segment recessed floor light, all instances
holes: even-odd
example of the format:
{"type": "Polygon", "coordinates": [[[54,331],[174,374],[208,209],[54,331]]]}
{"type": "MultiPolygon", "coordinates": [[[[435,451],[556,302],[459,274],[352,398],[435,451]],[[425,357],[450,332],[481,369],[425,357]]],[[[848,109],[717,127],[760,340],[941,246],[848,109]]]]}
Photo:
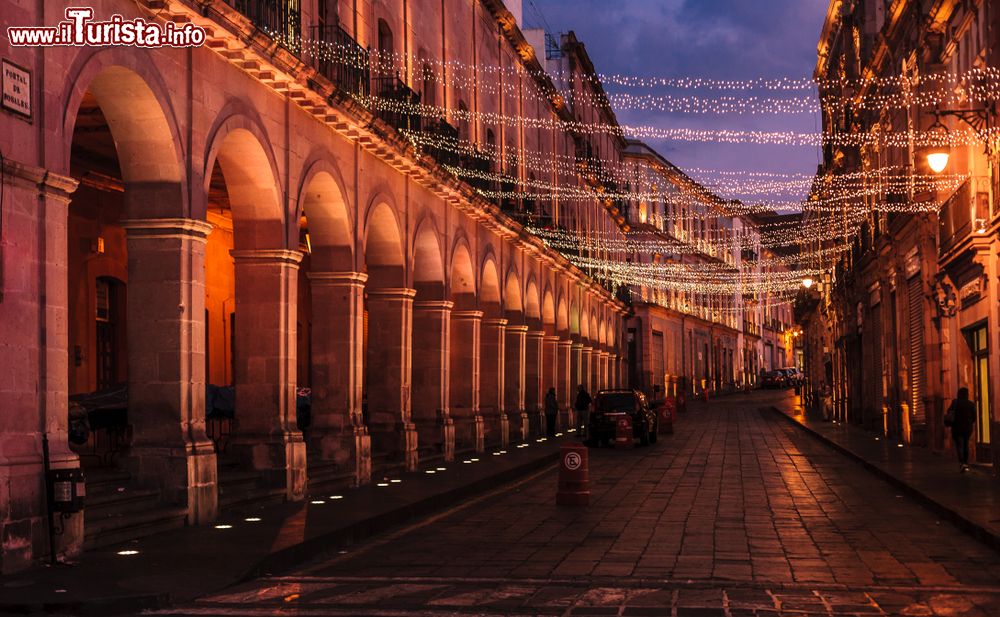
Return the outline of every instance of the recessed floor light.
{"type": "Polygon", "coordinates": [[[475,462],[479,462],[480,459],[478,458],[474,458],[470,459],[473,463],[475,462]]]}
{"type": "Polygon", "coordinates": [[[139,554],[139,550],[134,550],[128,549],[130,550],[122,550],[117,552],[116,554],[122,556],[131,556],[139,554]]]}
{"type": "Polygon", "coordinates": [[[324,500],[313,500],[309,503],[316,505],[322,505],[326,503],[324,500]]]}
{"type": "Polygon", "coordinates": [[[332,495],[328,497],[332,500],[338,500],[343,499],[343,496],[341,495],[332,495]]]}
{"type": "Polygon", "coordinates": [[[391,482],[389,483],[397,484],[402,482],[402,480],[400,479],[393,479],[389,481],[391,482]]]}
{"type": "Polygon", "coordinates": [[[219,524],[214,526],[215,529],[225,530],[226,529],[231,529],[233,526],[229,524],[219,524]]]}
{"type": "Polygon", "coordinates": [[[251,517],[247,518],[244,518],[245,522],[260,522],[262,519],[258,517],[251,517]]]}
{"type": "Polygon", "coordinates": [[[446,471],[446,468],[444,467],[437,467],[436,470],[439,471],[446,471]]]}
{"type": "Polygon", "coordinates": [[[380,487],[388,487],[389,485],[389,483],[385,482],[384,482],[377,483],[377,486],[380,487]]]}
{"type": "Polygon", "coordinates": [[[430,470],[430,469],[425,471],[426,474],[434,474],[437,472],[434,470],[430,470]]]}

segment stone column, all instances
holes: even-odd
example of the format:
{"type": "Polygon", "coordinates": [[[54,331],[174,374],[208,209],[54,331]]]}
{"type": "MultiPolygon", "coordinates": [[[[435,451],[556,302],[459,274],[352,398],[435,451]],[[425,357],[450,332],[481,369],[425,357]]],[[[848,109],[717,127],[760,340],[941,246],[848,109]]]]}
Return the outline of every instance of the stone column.
{"type": "Polygon", "coordinates": [[[263,475],[271,485],[283,487],[288,500],[303,499],[307,483],[305,443],[296,426],[295,410],[296,392],[296,337],[297,277],[301,253],[288,250],[234,250],[236,287],[235,362],[236,417],[239,424],[229,449],[263,475]]]}
{"type": "Polygon", "coordinates": [[[609,352],[602,350],[600,353],[600,382],[602,390],[610,387],[609,375],[610,363],[610,356],[609,352]]]}
{"type": "Polygon", "coordinates": [[[565,429],[573,426],[573,422],[571,406],[571,361],[572,341],[567,339],[560,339],[558,346],[558,356],[556,389],[560,410],[561,427],[565,429]]]}
{"type": "Polygon", "coordinates": [[[571,348],[571,369],[570,392],[570,405],[573,406],[577,390],[579,385],[584,383],[585,379],[583,369],[583,351],[584,347],[582,343],[578,342],[574,342],[571,348]]]}
{"type": "Polygon", "coordinates": [[[592,361],[593,347],[590,345],[584,345],[581,354],[582,358],[581,367],[581,381],[587,390],[591,395],[595,394],[597,389],[594,384],[592,376],[592,361]]]}
{"type": "Polygon", "coordinates": [[[543,404],[544,400],[543,380],[544,363],[543,356],[545,335],[543,331],[528,331],[526,339],[525,366],[525,412],[529,418],[529,425],[534,427],[533,431],[540,436],[544,436],[543,404]]]}
{"type": "Polygon", "coordinates": [[[482,311],[453,311],[451,317],[450,370],[450,400],[449,409],[454,422],[456,444],[459,449],[472,449],[481,453],[484,449],[485,426],[480,411],[480,350],[481,324],[483,315],[482,311]]]}
{"type": "Polygon", "coordinates": [[[601,348],[596,345],[590,353],[590,382],[594,392],[596,392],[601,389],[601,348]]]}
{"type": "Polygon", "coordinates": [[[352,272],[312,272],[307,275],[311,281],[312,311],[314,316],[312,332],[312,377],[311,426],[309,432],[309,455],[334,462],[338,466],[352,471],[355,485],[368,484],[371,478],[371,444],[369,434],[362,417],[364,306],[364,290],[367,274],[352,272]]]}
{"type": "Polygon", "coordinates": [[[455,438],[454,425],[449,413],[450,320],[454,304],[449,301],[416,301],[413,307],[413,389],[412,418],[417,430],[419,446],[426,451],[443,454],[446,461],[454,461],[455,438]]]}
{"type": "Polygon", "coordinates": [[[483,319],[481,331],[480,384],[480,404],[485,426],[486,442],[507,446],[509,442],[509,433],[507,419],[504,413],[504,372],[506,319],[483,319]]]}
{"type": "Polygon", "coordinates": [[[519,440],[527,439],[529,432],[528,416],[525,412],[525,393],[526,337],[529,327],[525,325],[507,325],[506,330],[505,355],[504,388],[504,412],[508,420],[512,435],[519,440]]]}
{"type": "Polygon", "coordinates": [[[134,428],[127,464],[142,485],[158,488],[166,502],[188,505],[188,523],[197,524],[212,520],[217,514],[217,468],[215,450],[205,431],[205,245],[212,226],[204,221],[188,219],[147,219],[125,221],[128,253],[127,333],[128,355],[129,424],[134,428]]]}
{"type": "Polygon", "coordinates": [[[542,390],[543,394],[542,401],[541,424],[545,427],[544,404],[545,395],[552,386],[558,388],[558,371],[559,345],[560,337],[549,335],[544,337],[543,342],[543,367],[542,390]]]}
{"type": "Polygon", "coordinates": [[[397,462],[403,462],[408,471],[416,470],[418,462],[416,430],[411,419],[411,377],[413,300],[417,291],[407,288],[368,289],[368,310],[367,399],[368,421],[374,455],[382,454],[397,462]]]}

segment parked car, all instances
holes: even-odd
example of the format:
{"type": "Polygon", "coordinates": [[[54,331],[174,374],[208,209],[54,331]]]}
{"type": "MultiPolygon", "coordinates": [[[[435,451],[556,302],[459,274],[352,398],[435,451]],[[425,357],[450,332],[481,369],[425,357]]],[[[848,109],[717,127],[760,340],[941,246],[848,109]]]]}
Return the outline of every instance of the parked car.
{"type": "Polygon", "coordinates": [[[630,389],[601,390],[594,398],[588,426],[588,445],[606,445],[615,439],[617,421],[626,415],[631,419],[633,430],[633,437],[640,440],[641,445],[655,443],[657,439],[658,421],[655,413],[651,410],[645,394],[639,391],[630,389]]]}
{"type": "Polygon", "coordinates": [[[779,370],[786,376],[786,387],[796,387],[802,385],[803,379],[802,373],[797,368],[783,368],[779,370]]]}
{"type": "Polygon", "coordinates": [[[787,379],[785,374],[779,370],[765,371],[761,380],[761,387],[766,389],[775,388],[783,388],[787,387],[787,379]]]}

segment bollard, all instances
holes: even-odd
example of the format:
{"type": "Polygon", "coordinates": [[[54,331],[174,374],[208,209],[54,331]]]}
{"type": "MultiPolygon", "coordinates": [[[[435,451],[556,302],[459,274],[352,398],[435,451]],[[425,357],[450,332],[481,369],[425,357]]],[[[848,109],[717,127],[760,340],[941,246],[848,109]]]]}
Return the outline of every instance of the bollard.
{"type": "Polygon", "coordinates": [[[557,505],[580,506],[588,506],[590,494],[589,485],[588,448],[581,444],[566,444],[561,447],[560,455],[560,466],[557,499],[557,505]]]}
{"type": "Polygon", "coordinates": [[[631,418],[626,414],[616,420],[615,445],[616,448],[634,448],[634,432],[631,418]]]}
{"type": "Polygon", "coordinates": [[[673,434],[674,430],[673,422],[676,411],[676,398],[671,396],[666,398],[660,409],[660,413],[658,421],[658,432],[661,434],[673,434]]]}

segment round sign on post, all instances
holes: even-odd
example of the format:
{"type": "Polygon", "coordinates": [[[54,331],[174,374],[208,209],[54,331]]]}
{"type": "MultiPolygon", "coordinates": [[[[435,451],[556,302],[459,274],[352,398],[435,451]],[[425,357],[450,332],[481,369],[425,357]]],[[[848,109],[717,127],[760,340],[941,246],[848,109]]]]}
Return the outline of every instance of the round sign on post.
{"type": "Polygon", "coordinates": [[[561,451],[560,470],[557,497],[557,504],[562,505],[584,506],[589,505],[589,479],[588,460],[589,452],[587,448],[581,444],[567,444],[562,446],[561,451]]]}
{"type": "Polygon", "coordinates": [[[568,470],[573,471],[579,469],[582,463],[582,459],[580,455],[576,452],[567,452],[564,458],[564,465],[568,470]]]}

